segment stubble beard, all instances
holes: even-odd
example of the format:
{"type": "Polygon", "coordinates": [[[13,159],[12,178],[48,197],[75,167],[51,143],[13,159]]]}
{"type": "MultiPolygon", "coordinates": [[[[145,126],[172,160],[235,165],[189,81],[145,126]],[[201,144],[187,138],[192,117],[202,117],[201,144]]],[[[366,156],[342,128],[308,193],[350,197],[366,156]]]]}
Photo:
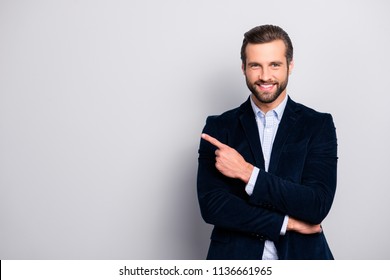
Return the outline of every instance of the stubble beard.
{"type": "Polygon", "coordinates": [[[280,83],[273,81],[265,81],[259,80],[253,83],[253,84],[249,82],[249,81],[246,76],[246,81],[248,88],[253,94],[258,101],[262,103],[267,104],[274,102],[283,92],[286,88],[288,83],[288,75],[286,79],[281,83],[280,83]],[[256,85],[260,83],[271,83],[275,84],[276,88],[277,89],[273,92],[263,91],[258,90],[258,86],[256,85]]]}

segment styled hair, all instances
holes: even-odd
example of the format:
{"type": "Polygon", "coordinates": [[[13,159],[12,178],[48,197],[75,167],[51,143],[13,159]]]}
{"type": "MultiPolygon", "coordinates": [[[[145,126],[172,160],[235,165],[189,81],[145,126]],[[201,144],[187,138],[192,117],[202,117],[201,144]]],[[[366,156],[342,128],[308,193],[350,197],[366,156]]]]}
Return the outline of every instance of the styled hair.
{"type": "Polygon", "coordinates": [[[293,46],[291,40],[286,32],[281,28],[277,26],[271,25],[262,25],[253,28],[244,34],[243,43],[241,49],[241,59],[245,68],[246,64],[246,47],[249,43],[252,44],[259,44],[268,43],[277,40],[282,40],[286,47],[286,51],[285,55],[287,60],[287,65],[289,65],[293,58],[293,46]]]}

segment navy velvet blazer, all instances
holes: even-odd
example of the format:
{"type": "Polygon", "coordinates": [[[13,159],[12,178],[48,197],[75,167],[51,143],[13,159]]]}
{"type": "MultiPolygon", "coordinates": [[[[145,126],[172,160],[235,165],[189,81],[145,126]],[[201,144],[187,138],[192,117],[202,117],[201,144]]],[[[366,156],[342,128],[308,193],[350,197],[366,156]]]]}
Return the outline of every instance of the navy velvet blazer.
{"type": "Polygon", "coordinates": [[[252,196],[246,195],[244,182],[224,176],[215,167],[215,147],[203,139],[200,141],[197,186],[198,196],[202,217],[206,222],[214,225],[207,259],[261,259],[265,240],[272,240],[277,248],[279,259],[334,259],[323,232],[317,234],[305,235],[290,231],[281,237],[280,232],[285,215],[313,224],[320,224],[329,212],[334,198],[336,187],[337,155],[337,143],[335,127],[330,114],[317,112],[293,101],[289,98],[274,141],[268,172],[264,172],[264,163],[257,125],[249,99],[239,107],[217,116],[208,117],[203,131],[235,149],[249,162],[259,168],[260,172],[252,196]]]}

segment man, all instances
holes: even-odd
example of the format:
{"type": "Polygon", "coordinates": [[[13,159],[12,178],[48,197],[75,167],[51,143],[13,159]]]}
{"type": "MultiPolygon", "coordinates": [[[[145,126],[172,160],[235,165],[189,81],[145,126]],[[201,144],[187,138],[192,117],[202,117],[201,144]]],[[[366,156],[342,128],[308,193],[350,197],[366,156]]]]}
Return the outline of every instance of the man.
{"type": "Polygon", "coordinates": [[[287,33],[279,27],[270,25],[256,27],[245,33],[241,51],[242,69],[251,94],[247,101],[237,108],[226,112],[219,116],[208,117],[203,131],[199,151],[198,184],[198,197],[202,216],[206,222],[214,225],[207,259],[334,259],[320,225],[330,210],[336,189],[337,153],[337,142],[334,124],[330,114],[320,113],[291,100],[286,91],[289,76],[293,68],[293,46],[287,33]]]}

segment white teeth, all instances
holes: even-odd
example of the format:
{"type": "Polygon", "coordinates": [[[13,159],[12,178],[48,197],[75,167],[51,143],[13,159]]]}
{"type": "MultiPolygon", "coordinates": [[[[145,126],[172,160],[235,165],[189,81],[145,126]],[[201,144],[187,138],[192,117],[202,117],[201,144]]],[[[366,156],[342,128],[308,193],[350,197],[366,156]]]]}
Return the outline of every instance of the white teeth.
{"type": "Polygon", "coordinates": [[[270,84],[272,85],[263,85],[265,84],[261,85],[261,87],[266,88],[270,88],[274,85],[270,84]]]}

